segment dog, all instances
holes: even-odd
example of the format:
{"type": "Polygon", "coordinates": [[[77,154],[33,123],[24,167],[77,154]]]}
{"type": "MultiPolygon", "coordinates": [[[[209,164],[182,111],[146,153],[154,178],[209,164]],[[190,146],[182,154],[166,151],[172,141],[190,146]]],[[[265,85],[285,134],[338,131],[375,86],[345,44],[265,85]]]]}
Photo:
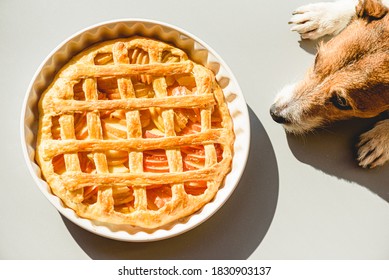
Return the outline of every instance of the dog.
{"type": "MultiPolygon", "coordinates": [[[[378,0],[342,0],[334,2],[327,2],[305,5],[295,10],[290,21],[293,26],[291,30],[299,33],[303,39],[316,40],[327,35],[333,36],[328,42],[320,41],[314,64],[308,71],[302,81],[294,84],[286,85],[279,93],[270,109],[270,114],[274,121],[283,125],[287,133],[303,134],[334,121],[352,118],[370,118],[389,112],[389,0],[382,2],[378,0]]],[[[389,160],[389,118],[378,122],[372,129],[362,134],[357,145],[358,151],[357,159],[360,166],[372,168],[382,165],[389,160]]]]}

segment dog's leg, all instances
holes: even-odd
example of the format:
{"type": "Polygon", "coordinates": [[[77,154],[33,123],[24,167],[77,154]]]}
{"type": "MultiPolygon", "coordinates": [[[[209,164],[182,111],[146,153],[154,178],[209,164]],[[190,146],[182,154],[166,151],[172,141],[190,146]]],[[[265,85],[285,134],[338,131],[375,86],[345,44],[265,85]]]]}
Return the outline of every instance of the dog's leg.
{"type": "Polygon", "coordinates": [[[387,161],[389,161],[389,119],[386,119],[377,123],[374,128],[361,135],[359,144],[358,145],[358,157],[359,165],[366,168],[367,167],[373,168],[377,166],[383,165],[387,161]]]}
{"type": "Polygon", "coordinates": [[[358,0],[341,0],[334,2],[323,2],[305,5],[298,8],[293,12],[293,15],[289,23],[293,24],[292,31],[297,31],[303,39],[308,39],[315,40],[326,35],[335,35],[342,31],[348,24],[352,18],[356,13],[355,9],[358,2],[358,0]]]}

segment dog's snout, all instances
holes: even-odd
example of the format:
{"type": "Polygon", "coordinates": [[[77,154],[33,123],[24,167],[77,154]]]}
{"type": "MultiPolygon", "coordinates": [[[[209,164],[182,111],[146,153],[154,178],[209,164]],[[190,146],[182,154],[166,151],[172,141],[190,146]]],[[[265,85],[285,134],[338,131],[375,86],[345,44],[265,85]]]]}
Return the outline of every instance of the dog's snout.
{"type": "Polygon", "coordinates": [[[279,111],[276,106],[277,105],[273,104],[270,109],[270,114],[273,120],[278,123],[283,124],[284,124],[288,123],[287,119],[284,117],[280,115],[279,111]]]}

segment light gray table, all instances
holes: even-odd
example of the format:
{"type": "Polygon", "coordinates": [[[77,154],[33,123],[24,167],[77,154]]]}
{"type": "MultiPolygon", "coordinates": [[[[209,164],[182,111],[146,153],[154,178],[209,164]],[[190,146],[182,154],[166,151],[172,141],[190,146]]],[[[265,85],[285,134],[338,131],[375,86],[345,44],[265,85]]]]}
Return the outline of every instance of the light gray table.
{"type": "Polygon", "coordinates": [[[195,0],[91,1],[26,1],[0,0],[0,7],[1,105],[2,135],[1,140],[0,259],[216,259],[389,259],[389,165],[375,170],[362,170],[356,165],[352,148],[358,134],[370,127],[371,121],[346,121],[305,137],[287,136],[282,128],[271,120],[268,109],[277,91],[285,84],[300,78],[313,59],[314,45],[309,42],[299,42],[299,36],[289,31],[288,21],[294,8],[308,2],[303,0],[289,1],[263,1],[259,0],[221,1],[195,0]],[[242,179],[231,199],[209,220],[194,230],[173,239],[151,243],[127,243],[114,241],[99,237],[87,232],[63,218],[37,189],[25,165],[21,150],[19,127],[21,107],[25,92],[36,69],[49,52],[67,37],[81,29],[106,20],[131,17],[159,20],[181,27],[201,38],[217,51],[232,69],[240,84],[249,107],[252,132],[252,145],[247,167],[242,179]]]}

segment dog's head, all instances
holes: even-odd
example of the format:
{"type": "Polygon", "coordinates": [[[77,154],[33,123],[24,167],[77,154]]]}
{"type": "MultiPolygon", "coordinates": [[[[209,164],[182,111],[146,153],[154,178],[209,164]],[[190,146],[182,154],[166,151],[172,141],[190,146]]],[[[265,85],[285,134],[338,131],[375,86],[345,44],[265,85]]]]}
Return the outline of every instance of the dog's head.
{"type": "Polygon", "coordinates": [[[270,114],[276,122],[283,124],[287,131],[298,134],[306,132],[322,125],[333,121],[355,117],[369,118],[377,115],[389,108],[389,14],[387,8],[380,2],[376,0],[366,0],[360,2],[356,9],[357,15],[346,29],[326,43],[320,43],[314,64],[308,71],[305,77],[301,82],[285,87],[278,95],[270,110],[270,114]]]}

